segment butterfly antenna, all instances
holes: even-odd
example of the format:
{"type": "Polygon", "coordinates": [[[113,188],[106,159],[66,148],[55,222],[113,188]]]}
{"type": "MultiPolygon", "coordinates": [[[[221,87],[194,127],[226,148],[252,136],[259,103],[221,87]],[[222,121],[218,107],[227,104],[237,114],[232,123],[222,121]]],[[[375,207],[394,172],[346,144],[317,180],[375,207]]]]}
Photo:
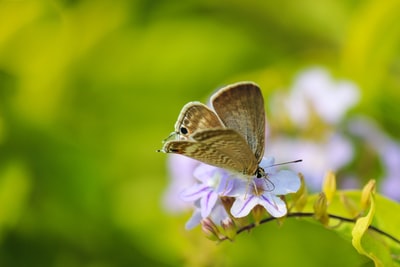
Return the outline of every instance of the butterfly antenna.
{"type": "Polygon", "coordinates": [[[297,160],[285,162],[274,164],[268,167],[270,167],[282,165],[296,163],[304,161],[301,159],[299,159],[297,160]]]}

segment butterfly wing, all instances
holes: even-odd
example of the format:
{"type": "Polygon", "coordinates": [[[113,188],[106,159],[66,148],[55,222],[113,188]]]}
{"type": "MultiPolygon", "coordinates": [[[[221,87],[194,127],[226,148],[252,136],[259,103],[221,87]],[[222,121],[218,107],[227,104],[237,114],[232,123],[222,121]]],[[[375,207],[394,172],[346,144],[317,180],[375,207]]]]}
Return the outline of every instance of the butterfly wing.
{"type": "Polygon", "coordinates": [[[230,129],[221,128],[219,129],[204,130],[195,132],[190,138],[190,140],[183,140],[169,141],[165,143],[162,152],[181,154],[186,156],[214,166],[226,169],[246,175],[254,175],[258,167],[258,163],[252,152],[246,142],[241,135],[234,130],[230,129]]]}
{"type": "Polygon", "coordinates": [[[226,127],[234,130],[243,136],[258,162],[260,162],[264,154],[265,134],[265,121],[264,100],[260,89],[256,84],[249,82],[240,82],[221,89],[211,97],[211,102],[213,107],[220,119],[226,127]]]}
{"type": "Polygon", "coordinates": [[[190,102],[184,106],[181,111],[177,121],[175,124],[175,133],[179,136],[178,140],[184,140],[189,138],[195,131],[202,130],[217,128],[224,128],[216,113],[209,108],[205,105],[199,102],[190,102]]]}

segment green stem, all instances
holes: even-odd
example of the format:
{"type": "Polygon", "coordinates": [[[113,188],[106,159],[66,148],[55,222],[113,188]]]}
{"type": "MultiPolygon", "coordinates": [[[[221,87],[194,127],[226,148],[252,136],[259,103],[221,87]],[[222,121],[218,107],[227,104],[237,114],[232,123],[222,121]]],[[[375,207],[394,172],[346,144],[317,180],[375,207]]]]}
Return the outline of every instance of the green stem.
{"type": "MultiPolygon", "coordinates": [[[[400,244],[400,240],[388,233],[374,226],[370,225],[369,229],[374,231],[382,235],[387,237],[397,243],[400,244]]],[[[298,212],[292,212],[294,213],[289,213],[285,216],[288,218],[295,217],[299,218],[300,217],[308,217],[312,218],[315,214],[311,212],[306,213],[298,212]]],[[[343,222],[352,223],[356,223],[357,219],[358,218],[353,219],[331,214],[327,214],[330,218],[337,219],[343,222]]],[[[250,224],[245,226],[237,230],[236,233],[239,234],[244,231],[249,230],[256,227],[256,223],[252,223],[250,224]]],[[[261,220],[259,224],[262,224],[279,219],[274,217],[270,217],[262,220],[261,220]]],[[[225,238],[220,241],[225,240],[228,238],[225,238]]]]}

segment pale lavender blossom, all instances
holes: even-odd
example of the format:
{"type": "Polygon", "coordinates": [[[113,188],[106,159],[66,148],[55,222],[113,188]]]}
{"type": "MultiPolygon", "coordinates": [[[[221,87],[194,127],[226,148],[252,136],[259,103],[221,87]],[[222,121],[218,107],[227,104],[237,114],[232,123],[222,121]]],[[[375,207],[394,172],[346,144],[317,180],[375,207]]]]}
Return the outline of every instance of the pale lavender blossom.
{"type": "Polygon", "coordinates": [[[272,103],[271,106],[276,108],[275,112],[281,114],[286,112],[290,120],[293,124],[298,134],[295,139],[280,132],[278,136],[272,135],[266,150],[277,157],[284,160],[289,160],[298,158],[303,159],[302,165],[293,165],[294,170],[302,172],[309,187],[314,190],[319,190],[324,176],[327,171],[337,171],[344,167],[352,161],[354,156],[354,150],[353,145],[349,139],[340,132],[340,125],[344,120],[345,114],[359,101],[360,95],[358,87],[353,83],[344,80],[338,81],[333,80],[327,71],[321,68],[313,68],[300,73],[295,80],[294,84],[289,92],[287,96],[271,97],[272,101],[281,101],[278,103],[272,103]],[[320,134],[315,130],[317,126],[321,129],[320,134]],[[314,135],[307,136],[306,132],[310,132],[314,135]]]}
{"type": "Polygon", "coordinates": [[[355,136],[359,137],[379,155],[379,158],[383,167],[384,172],[381,178],[383,178],[382,187],[382,192],[391,198],[396,200],[400,200],[400,144],[391,138],[381,130],[377,124],[372,119],[365,117],[359,116],[352,119],[349,124],[349,131],[355,136]]]}
{"type": "MultiPolygon", "coordinates": [[[[281,129],[279,135],[273,135],[269,138],[270,142],[266,148],[268,152],[285,161],[295,158],[303,159],[302,165],[293,165],[294,170],[302,172],[309,187],[314,190],[319,190],[326,171],[331,170],[336,172],[342,170],[351,163],[356,165],[360,162],[353,162],[355,153],[352,140],[356,139],[362,142],[364,146],[368,147],[368,151],[375,153],[383,171],[382,176],[377,178],[381,181],[379,190],[386,195],[400,201],[400,143],[387,135],[374,120],[365,116],[354,116],[346,118],[346,113],[360,100],[360,91],[356,85],[348,81],[342,80],[335,81],[328,72],[321,68],[313,68],[300,73],[296,79],[288,95],[278,95],[270,98],[274,101],[270,105],[276,113],[276,118],[280,119],[285,112],[298,134],[295,138],[284,134],[285,131],[281,129]],[[319,133],[316,129],[320,129],[319,133]]],[[[359,179],[355,173],[347,171],[342,176],[342,188],[358,187],[359,179]]]]}
{"type": "Polygon", "coordinates": [[[214,223],[220,225],[222,221],[228,219],[229,216],[221,202],[220,197],[226,196],[235,198],[231,211],[231,214],[235,217],[244,217],[257,205],[262,205],[273,217],[282,217],[287,213],[286,204],[278,196],[296,192],[300,186],[300,178],[293,172],[286,170],[277,171],[274,165],[274,157],[263,158],[260,164],[264,169],[267,174],[267,178],[248,178],[240,177],[226,171],[226,170],[201,163],[195,170],[193,174],[198,181],[183,191],[179,196],[185,201],[193,203],[195,209],[192,216],[186,224],[186,229],[191,229],[200,223],[203,218],[211,218],[214,223]]]}
{"type": "Polygon", "coordinates": [[[169,172],[170,182],[163,196],[162,203],[165,210],[171,213],[178,213],[193,207],[192,203],[189,203],[182,200],[179,195],[182,191],[190,186],[195,182],[195,178],[193,175],[194,170],[200,163],[199,161],[186,157],[179,155],[173,154],[169,154],[167,163],[169,172]]]}
{"type": "Polygon", "coordinates": [[[181,199],[188,202],[194,202],[200,200],[199,206],[202,218],[208,217],[218,200],[222,196],[226,196],[232,189],[236,180],[226,171],[220,168],[219,168],[202,163],[195,169],[193,176],[194,175],[198,181],[198,182],[187,188],[180,194],[181,199]]]}
{"type": "Polygon", "coordinates": [[[333,133],[327,136],[326,136],[324,141],[310,140],[301,138],[293,139],[288,137],[282,136],[275,138],[267,147],[269,153],[278,156],[286,161],[292,159],[301,159],[303,160],[301,164],[293,164],[292,169],[297,172],[301,172],[304,176],[308,186],[312,189],[317,190],[321,188],[323,178],[327,171],[337,171],[346,165],[353,159],[354,153],[352,143],[341,135],[333,133]]]}
{"type": "Polygon", "coordinates": [[[179,195],[182,200],[189,203],[194,203],[195,209],[191,217],[186,224],[186,229],[191,229],[200,223],[202,219],[209,217],[211,218],[213,222],[219,225],[222,221],[227,219],[229,216],[221,202],[220,197],[227,195],[234,187],[236,180],[233,176],[223,169],[201,163],[195,169],[192,175],[196,178],[197,182],[183,190],[179,195]]]}
{"type": "Polygon", "coordinates": [[[291,119],[298,127],[303,128],[309,127],[309,119],[316,115],[321,118],[324,122],[331,124],[336,124],[340,122],[349,109],[358,103],[360,97],[358,88],[355,84],[345,80],[339,81],[334,81],[330,76],[328,72],[321,68],[315,68],[303,72],[299,74],[295,81],[290,94],[286,99],[285,106],[289,113],[291,119]]]}
{"type": "Polygon", "coordinates": [[[287,170],[276,171],[276,167],[273,167],[274,162],[274,158],[268,157],[269,158],[264,158],[260,164],[264,169],[267,174],[267,178],[253,178],[250,182],[241,180],[241,183],[237,183],[235,188],[227,195],[235,196],[235,200],[230,211],[233,216],[238,218],[247,216],[256,205],[262,205],[272,217],[281,217],[287,214],[287,210],[286,203],[278,196],[296,192],[300,187],[300,179],[294,172],[287,170]]]}
{"type": "MultiPolygon", "coordinates": [[[[221,223],[225,220],[229,220],[230,218],[229,214],[226,212],[225,208],[221,202],[220,199],[218,199],[210,213],[208,217],[217,225],[221,225],[221,223]]],[[[204,218],[201,214],[201,210],[200,206],[199,201],[195,201],[195,208],[193,213],[190,219],[186,222],[185,227],[185,229],[189,230],[194,228],[195,227],[200,224],[201,220],[205,219],[204,218]]]]}

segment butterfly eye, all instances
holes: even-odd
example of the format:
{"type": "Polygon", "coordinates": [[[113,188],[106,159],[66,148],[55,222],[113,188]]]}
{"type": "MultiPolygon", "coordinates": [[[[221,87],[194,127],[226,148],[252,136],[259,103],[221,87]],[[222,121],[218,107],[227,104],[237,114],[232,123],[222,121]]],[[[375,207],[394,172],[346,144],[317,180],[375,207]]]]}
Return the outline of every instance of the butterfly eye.
{"type": "Polygon", "coordinates": [[[187,134],[188,132],[187,128],[183,127],[181,127],[180,130],[181,134],[187,134]]]}
{"type": "Polygon", "coordinates": [[[263,168],[259,167],[256,172],[255,174],[257,178],[261,178],[266,176],[266,174],[263,168]]]}

